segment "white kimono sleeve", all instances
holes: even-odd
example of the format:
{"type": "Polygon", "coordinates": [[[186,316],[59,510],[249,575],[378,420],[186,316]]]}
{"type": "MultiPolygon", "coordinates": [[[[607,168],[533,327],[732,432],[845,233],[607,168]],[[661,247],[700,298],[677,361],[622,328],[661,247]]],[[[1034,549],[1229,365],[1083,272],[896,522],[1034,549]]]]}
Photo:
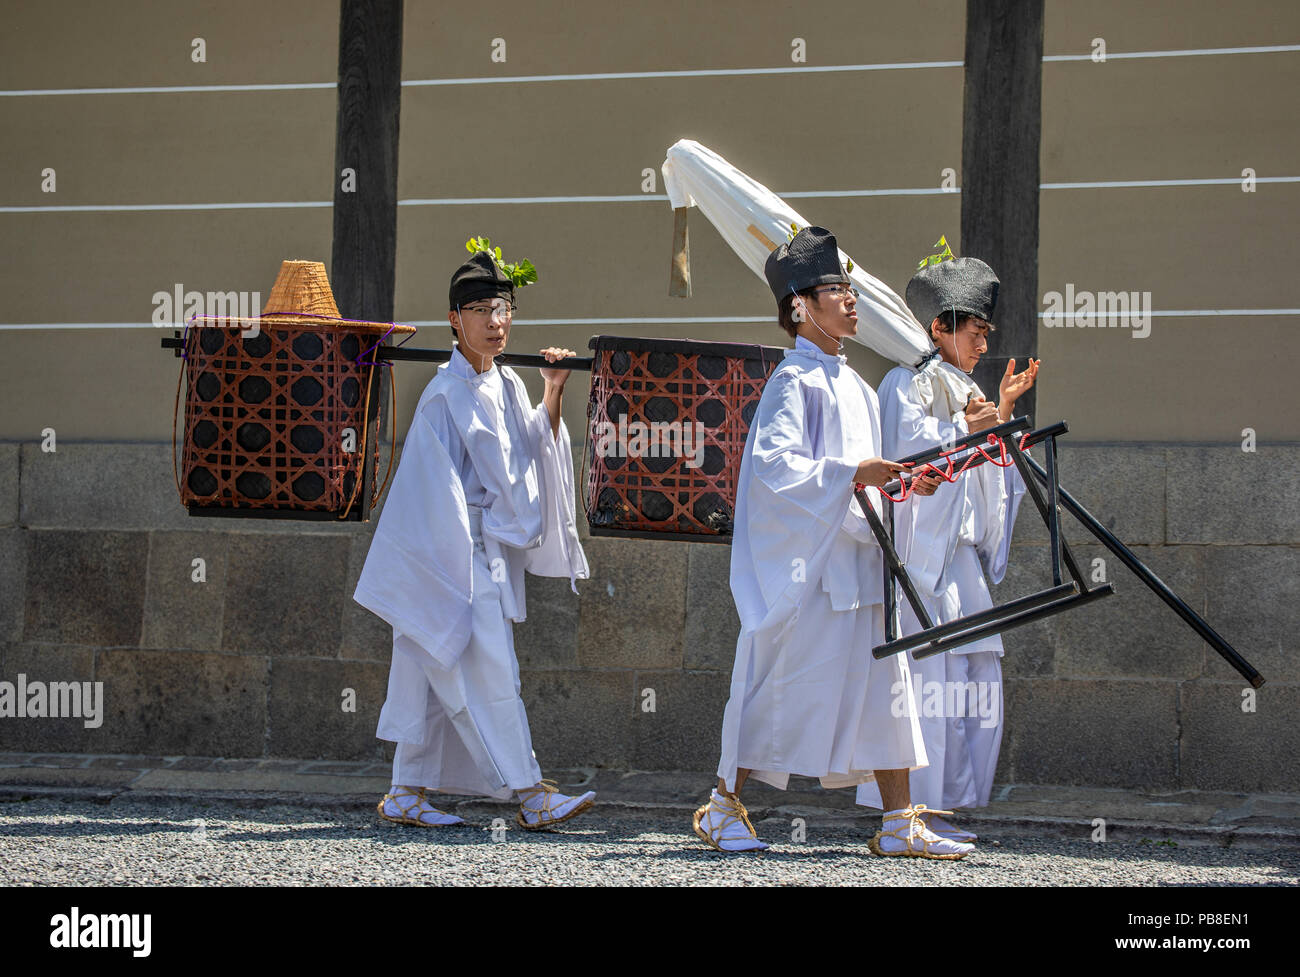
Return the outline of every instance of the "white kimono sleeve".
{"type": "Polygon", "coordinates": [[[441,401],[434,399],[415,415],[403,447],[401,458],[354,594],[354,599],[424,648],[444,669],[453,666],[469,642],[473,593],[472,546],[463,485],[447,449],[448,433],[434,428],[442,425],[441,401]]]}
{"type": "MultiPolygon", "coordinates": [[[[884,454],[880,426],[878,397],[860,377],[856,379],[861,387],[868,409],[868,418],[858,419],[859,423],[869,421],[871,428],[870,447],[862,447],[859,452],[865,458],[857,459],[859,463],[866,458],[884,454]]],[[[841,527],[846,533],[859,543],[879,548],[880,544],[855,494],[850,503],[841,527]]],[[[864,488],[864,494],[878,517],[883,517],[884,512],[881,491],[878,487],[868,486],[864,488]]],[[[842,433],[846,421],[841,417],[840,424],[842,433]]],[[[879,556],[883,561],[883,552],[879,556]]]]}
{"type": "Polygon", "coordinates": [[[561,419],[557,434],[552,435],[549,411],[543,403],[527,415],[528,435],[537,449],[543,512],[543,529],[540,545],[526,552],[525,569],[533,575],[570,578],[572,592],[577,593],[575,580],[589,578],[589,568],[578,538],[575,519],[575,492],[572,453],[567,427],[561,419]]]}
{"type": "Polygon", "coordinates": [[[977,553],[984,571],[993,584],[1000,583],[1006,572],[1013,529],[1020,503],[1027,489],[1016,467],[1001,468],[986,463],[979,471],[985,510],[982,536],[976,543],[977,553]]]}
{"type": "Polygon", "coordinates": [[[844,525],[859,459],[814,456],[812,445],[815,436],[820,441],[820,418],[812,415],[804,396],[816,396],[803,388],[794,370],[778,370],[767,383],[753,423],[748,470],[743,466],[738,492],[743,494],[744,524],[736,528],[746,538],[733,541],[732,588],[743,626],[758,627],[770,614],[780,615],[802,601],[803,581],[819,581],[833,541],[844,525]]]}
{"type": "Polygon", "coordinates": [[[815,457],[810,445],[814,430],[802,388],[791,372],[772,377],[776,395],[762,400],[755,421],[758,430],[752,457],[752,475],[796,523],[786,525],[790,530],[815,529],[821,537],[827,527],[838,527],[844,520],[860,458],[815,457]]]}
{"type": "MultiPolygon", "coordinates": [[[[965,506],[968,473],[952,484],[944,483],[929,497],[913,496],[896,510],[896,532],[899,554],[917,588],[922,594],[932,596],[939,593],[945,568],[950,564],[957,545],[965,506]]],[[[963,422],[956,420],[944,421],[934,417],[922,406],[914,385],[915,371],[899,368],[890,372],[880,386],[884,443],[890,459],[895,460],[954,442],[968,433],[963,422]]]]}

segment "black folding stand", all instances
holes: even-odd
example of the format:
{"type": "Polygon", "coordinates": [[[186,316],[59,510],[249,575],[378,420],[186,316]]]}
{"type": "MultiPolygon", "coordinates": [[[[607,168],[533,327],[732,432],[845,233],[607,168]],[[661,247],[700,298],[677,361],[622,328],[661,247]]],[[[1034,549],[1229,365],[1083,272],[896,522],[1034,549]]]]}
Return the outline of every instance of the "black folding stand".
{"type": "MultiPolygon", "coordinates": [[[[955,451],[954,464],[969,457],[960,450],[977,445],[996,447],[988,437],[998,438],[1020,473],[1029,496],[1048,527],[1052,587],[941,625],[934,624],[894,547],[893,502],[884,497],[887,528],[861,489],[854,492],[873,532],[882,547],[886,562],[884,592],[887,641],[872,650],[876,659],[911,650],[914,659],[922,659],[978,639],[1010,630],[1115,593],[1111,583],[1090,588],[1059,527],[1059,513],[1062,505],[1257,689],[1266,680],[1120,541],[1058,485],[1056,438],[1069,430],[1064,420],[1024,436],[1024,447],[1043,443],[1045,466],[1041,466],[1022,451],[1019,433],[1029,427],[1028,418],[1020,417],[961,439],[949,448],[937,448],[899,460],[919,466],[955,451]],[[923,629],[899,638],[895,622],[895,581],[899,585],[923,629]],[[1063,582],[1062,561],[1071,580],[1063,582]]],[[[882,496],[897,493],[904,483],[895,480],[882,488],[882,496]]],[[[985,456],[977,453],[967,470],[986,462],[985,456]]]]}

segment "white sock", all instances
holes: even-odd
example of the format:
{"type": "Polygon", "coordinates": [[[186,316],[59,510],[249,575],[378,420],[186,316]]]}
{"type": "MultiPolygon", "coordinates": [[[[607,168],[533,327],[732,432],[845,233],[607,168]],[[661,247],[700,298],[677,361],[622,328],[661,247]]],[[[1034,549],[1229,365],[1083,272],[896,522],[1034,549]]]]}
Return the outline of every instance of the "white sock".
{"type": "Polygon", "coordinates": [[[700,828],[718,843],[719,847],[726,851],[741,851],[764,850],[770,847],[757,839],[739,818],[731,818],[728,809],[725,804],[732,799],[723,795],[715,788],[712,792],[708,807],[700,819],[700,828]],[[729,821],[719,832],[715,826],[724,822],[729,821]]]}
{"type": "Polygon", "coordinates": [[[594,799],[595,793],[590,791],[578,796],[565,795],[557,791],[549,792],[539,789],[524,793],[516,790],[516,798],[520,803],[525,821],[531,824],[560,819],[587,801],[594,799]],[[542,815],[549,806],[549,813],[542,815]]]}
{"type": "Polygon", "coordinates": [[[913,819],[904,815],[907,809],[896,809],[882,814],[882,834],[878,842],[881,849],[888,852],[900,852],[908,849],[917,850],[924,849],[933,854],[943,855],[954,854],[967,854],[974,850],[974,845],[941,836],[927,827],[923,818],[913,819]],[[902,837],[884,833],[897,830],[902,837]]]}
{"type": "Polygon", "coordinates": [[[411,817],[424,824],[443,826],[450,826],[464,823],[463,819],[439,810],[430,803],[427,795],[421,800],[409,795],[416,794],[418,789],[402,785],[393,784],[389,790],[390,797],[384,801],[384,811],[390,818],[411,817]],[[400,805],[394,795],[402,793],[400,805]]]}

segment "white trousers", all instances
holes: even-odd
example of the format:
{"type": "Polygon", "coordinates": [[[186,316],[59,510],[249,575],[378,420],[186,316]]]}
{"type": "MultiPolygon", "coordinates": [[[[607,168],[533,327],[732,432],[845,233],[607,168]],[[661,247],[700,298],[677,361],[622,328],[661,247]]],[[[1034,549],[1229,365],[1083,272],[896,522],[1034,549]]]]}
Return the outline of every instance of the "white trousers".
{"type": "Polygon", "coordinates": [[[431,788],[447,793],[481,795],[508,800],[515,790],[537,785],[542,775],[534,754],[523,700],[511,622],[504,615],[481,541],[476,539],[474,555],[474,598],[470,643],[453,667],[444,669],[409,636],[395,632],[389,696],[384,712],[403,710],[409,715],[382,715],[380,724],[424,731],[423,742],[398,741],[393,764],[394,784],[431,788]],[[422,696],[414,686],[423,685],[422,696]]]}
{"type": "MultiPolygon", "coordinates": [[[[911,663],[913,678],[913,707],[918,713],[930,767],[912,771],[909,777],[911,802],[946,810],[988,805],[999,754],[1003,728],[1003,694],[1000,656],[987,650],[968,654],[947,652],[911,663]]],[[[882,808],[881,794],[874,783],[859,786],[856,803],[875,808],[882,808]]]]}
{"type": "Polygon", "coordinates": [[[742,632],[738,644],[730,696],[724,715],[719,777],[733,790],[737,767],[750,769],[750,777],[785,790],[790,774],[818,777],[825,788],[853,786],[874,779],[875,769],[912,769],[928,763],[917,718],[898,707],[907,701],[911,681],[907,662],[897,655],[877,662],[870,650],[883,639],[883,606],[836,612],[823,588],[814,586],[799,611],[797,620],[784,635],[742,632]]]}
{"type": "MultiPolygon", "coordinates": [[[[946,810],[988,805],[1003,731],[1002,641],[999,635],[994,635],[916,662],[908,652],[913,678],[914,708],[919,716],[930,766],[910,775],[911,802],[946,810]]],[[[936,625],[991,608],[993,604],[974,546],[959,543],[947,572],[949,581],[948,600],[928,599],[925,604],[936,625]]],[[[903,634],[915,633],[922,627],[905,598],[900,606],[903,634]]],[[[881,808],[880,792],[871,784],[858,789],[857,804],[881,808]]]]}

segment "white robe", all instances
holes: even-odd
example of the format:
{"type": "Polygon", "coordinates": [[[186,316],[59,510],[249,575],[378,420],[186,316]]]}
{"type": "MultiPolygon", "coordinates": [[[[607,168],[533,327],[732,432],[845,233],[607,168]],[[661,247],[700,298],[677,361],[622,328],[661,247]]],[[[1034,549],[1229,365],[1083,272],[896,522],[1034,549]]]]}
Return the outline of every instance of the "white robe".
{"type": "Polygon", "coordinates": [[[394,643],[387,698],[378,723],[378,738],[398,742],[395,783],[503,798],[540,780],[522,701],[510,622],[526,619],[524,572],[569,578],[571,583],[590,574],[576,533],[572,457],[566,425],[553,437],[546,405],[529,408],[525,386],[512,369],[495,367],[478,375],[457,349],[426,387],[420,399],[353,598],[393,626],[394,643]]]}
{"type": "MultiPolygon", "coordinates": [[[[819,777],[825,787],[851,786],[874,778],[874,769],[914,769],[927,763],[918,721],[896,705],[910,694],[909,670],[901,656],[875,662],[870,649],[883,640],[883,564],[881,551],[852,493],[858,463],[881,452],[877,396],[840,356],[827,355],[801,336],[766,384],[747,439],[739,477],[731,561],[731,585],[741,623],[729,699],[724,716],[719,776],[733,790],[737,768],[750,768],[752,777],[784,789],[791,774],[819,777]]],[[[870,488],[867,494],[878,511],[878,492],[870,488]]]]}
{"type": "MultiPolygon", "coordinates": [[[[996,584],[1005,574],[1011,536],[1024,485],[1015,467],[1003,468],[985,462],[927,497],[914,495],[895,507],[896,548],[935,625],[993,607],[985,574],[996,584]]],[[[914,708],[920,715],[930,766],[910,776],[911,801],[942,809],[988,805],[1003,730],[1002,640],[995,634],[912,663],[914,708]]],[[[942,362],[934,380],[907,366],[891,369],[879,386],[886,456],[897,459],[953,442],[969,433],[963,411],[969,395],[981,393],[969,376],[942,362]]],[[[914,633],[922,627],[900,590],[901,635],[914,633]]],[[[880,808],[882,799],[872,784],[858,790],[858,804],[880,808]]]]}

